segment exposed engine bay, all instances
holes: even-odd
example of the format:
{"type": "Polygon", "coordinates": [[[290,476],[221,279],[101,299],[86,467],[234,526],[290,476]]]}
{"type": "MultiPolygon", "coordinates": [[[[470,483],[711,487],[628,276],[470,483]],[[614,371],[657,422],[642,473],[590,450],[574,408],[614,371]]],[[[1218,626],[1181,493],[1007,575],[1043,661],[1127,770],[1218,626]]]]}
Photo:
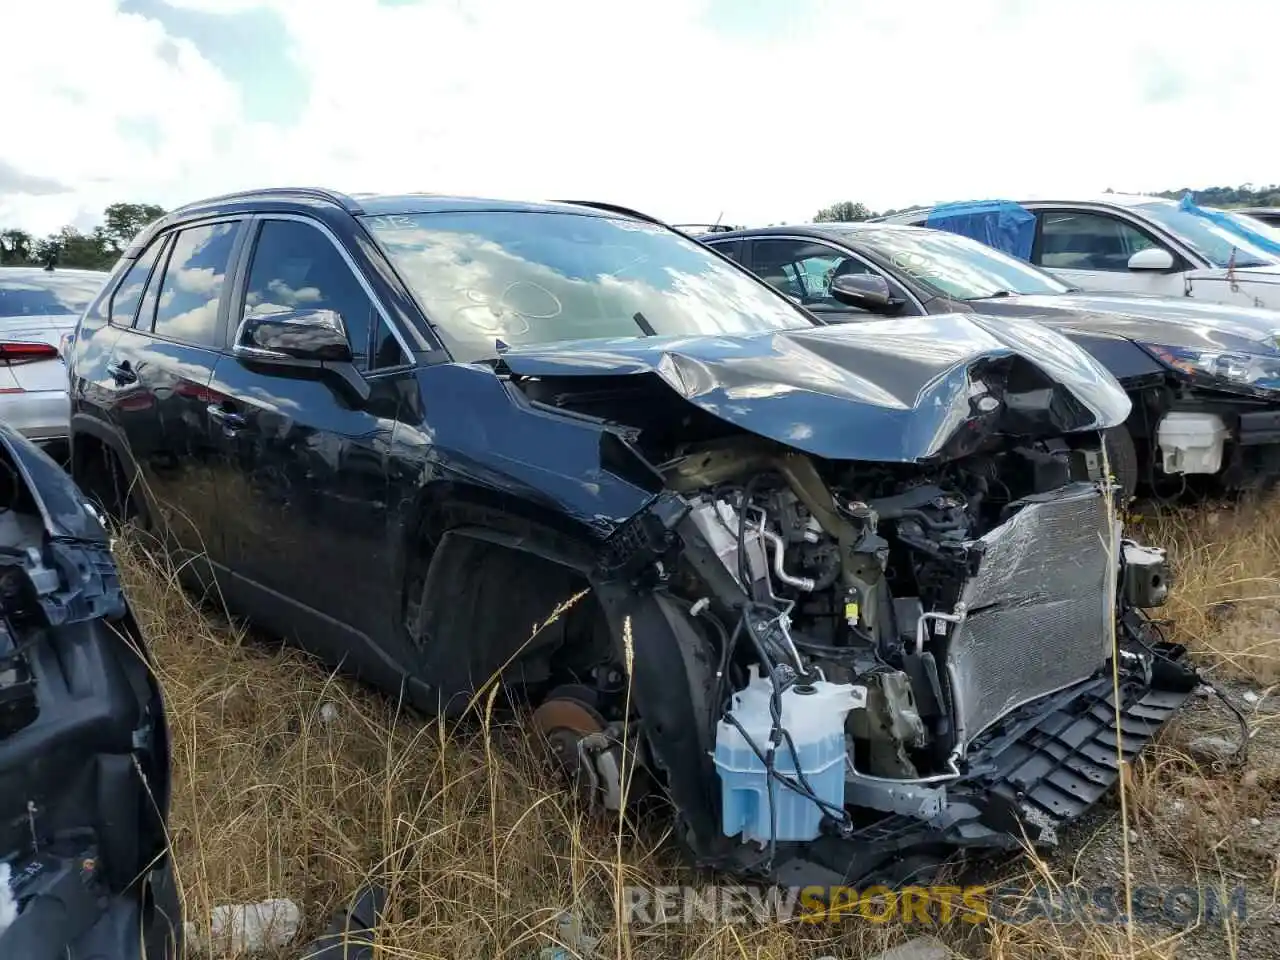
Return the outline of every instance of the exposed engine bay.
{"type": "Polygon", "coordinates": [[[675,805],[681,834],[701,864],[809,884],[863,882],[963,848],[1009,849],[1054,840],[1056,830],[1096,803],[1195,687],[1196,675],[1141,611],[1163,604],[1169,575],[1164,555],[1122,538],[1099,432],[1123,422],[1131,409],[1119,386],[1072,344],[1029,323],[1010,324],[975,315],[861,323],[752,338],[618,341],[593,352],[530,349],[505,353],[499,367],[534,413],[600,428],[596,482],[615,478],[647,493],[646,505],[609,529],[587,575],[612,635],[611,662],[594,664],[592,676],[629,677],[627,701],[597,682],[560,684],[535,712],[535,721],[614,808],[625,802],[617,772],[638,767],[675,805]]]}
{"type": "MultiPolygon", "coordinates": [[[[1069,770],[1024,786],[1051,791],[1069,783],[1065,799],[1049,798],[1042,818],[1015,786],[1003,798],[995,780],[979,786],[974,775],[991,774],[1040,723],[1087,692],[1111,694],[1111,649],[1121,649],[1121,672],[1134,691],[1149,693],[1153,669],[1169,670],[1177,657],[1160,648],[1138,608],[1162,605],[1170,580],[1164,554],[1122,539],[1095,435],[1095,444],[1053,440],[992,442],[982,452],[936,465],[829,463],[758,438],[738,437],[692,445],[661,464],[670,534],[665,557],[645,571],[635,565],[646,552],[631,553],[632,573],[679,601],[688,618],[705,627],[715,663],[704,719],[721,787],[720,830],[776,867],[778,845],[854,837],[860,827],[898,817],[938,831],[1012,835],[1014,822],[1026,821],[1052,840],[1055,813],[1080,804],[1069,770]],[[1003,828],[962,823],[990,820],[990,804],[1006,802],[1013,817],[1003,828]],[[983,810],[964,801],[976,793],[983,810]]],[[[1114,728],[1093,736],[1085,781],[1109,748],[1114,767],[1114,728]]],[[[1180,666],[1172,685],[1182,692],[1144,708],[1173,712],[1193,683],[1180,666]]],[[[1094,799],[1112,778],[1099,774],[1084,792],[1094,799]]]]}
{"type": "MultiPolygon", "coordinates": [[[[768,458],[746,456],[732,445],[690,453],[664,470],[673,488],[691,496],[690,521],[747,596],[743,623],[759,640],[743,646],[787,672],[865,687],[866,704],[849,723],[857,750],[851,768],[876,776],[905,779],[951,773],[968,742],[1018,703],[1090,675],[1106,661],[1109,551],[1119,548],[1118,530],[1108,528],[1098,455],[1059,442],[970,457],[927,473],[915,467],[846,465],[827,481],[809,457],[788,453],[768,458]],[[1039,631],[1005,639],[979,627],[996,614],[1030,627],[1029,614],[1043,617],[1039,631]],[[1004,668],[1033,675],[1010,678],[994,698],[990,673],[1004,668]],[[1022,648],[1004,657],[989,647],[1003,639],[1022,648]]],[[[674,585],[695,598],[696,583],[674,585]]]]}

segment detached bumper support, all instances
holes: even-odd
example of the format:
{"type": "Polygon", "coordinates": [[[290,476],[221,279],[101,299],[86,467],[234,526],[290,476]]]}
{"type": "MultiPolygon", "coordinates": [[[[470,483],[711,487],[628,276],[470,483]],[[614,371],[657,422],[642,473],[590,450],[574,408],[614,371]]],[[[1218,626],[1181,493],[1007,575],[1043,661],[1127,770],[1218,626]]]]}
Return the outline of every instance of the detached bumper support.
{"type": "MultiPolygon", "coordinates": [[[[1011,735],[975,745],[971,755],[980,765],[976,773],[947,787],[952,818],[944,826],[899,814],[888,815],[844,838],[824,837],[796,849],[794,859],[784,859],[773,873],[773,880],[784,885],[831,885],[928,881],[931,872],[967,850],[991,853],[1019,848],[1024,837],[1040,846],[1056,843],[1058,829],[1076,819],[1102,799],[1120,777],[1120,762],[1131,763],[1187,700],[1195,686],[1193,671],[1177,662],[1185,651],[1175,644],[1155,644],[1157,659],[1150,685],[1122,676],[1119,711],[1115,704],[1113,679],[1108,672],[1055,697],[1048,713],[1019,730],[1013,717],[1011,735]],[[1117,753],[1117,728],[1120,732],[1120,749],[1117,753]]],[[[1043,702],[1027,706],[1030,716],[1047,708],[1043,702]]]]}
{"type": "Polygon", "coordinates": [[[1016,807],[1027,824],[1033,840],[1039,832],[1049,841],[1053,830],[1078,817],[1099,801],[1120,777],[1120,762],[1131,763],[1188,698],[1191,691],[1163,689],[1121,690],[1122,708],[1116,711],[1111,677],[1102,677],[1090,683],[1070,704],[1054,711],[997,757],[994,770],[977,782],[1016,807]],[[1120,732],[1120,747],[1117,751],[1117,728],[1120,732]]]}

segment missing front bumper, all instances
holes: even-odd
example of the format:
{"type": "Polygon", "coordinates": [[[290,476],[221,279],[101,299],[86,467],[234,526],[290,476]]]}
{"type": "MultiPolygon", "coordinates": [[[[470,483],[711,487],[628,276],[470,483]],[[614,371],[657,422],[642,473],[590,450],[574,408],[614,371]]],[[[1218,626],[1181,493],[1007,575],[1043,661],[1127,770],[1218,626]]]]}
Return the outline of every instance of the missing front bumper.
{"type": "Polygon", "coordinates": [[[1060,831],[1096,805],[1115,786],[1123,766],[1132,763],[1187,700],[1195,686],[1195,672],[1182,663],[1183,648],[1163,643],[1152,648],[1157,666],[1149,683],[1137,676],[1121,680],[1117,710],[1113,676],[1106,672],[1010,715],[997,733],[974,745],[966,776],[947,785],[947,807],[930,821],[895,813],[864,824],[847,837],[826,836],[809,844],[793,846],[770,874],[773,881],[788,885],[840,886],[922,881],[954,857],[968,853],[989,853],[1055,845],[1060,831]]]}

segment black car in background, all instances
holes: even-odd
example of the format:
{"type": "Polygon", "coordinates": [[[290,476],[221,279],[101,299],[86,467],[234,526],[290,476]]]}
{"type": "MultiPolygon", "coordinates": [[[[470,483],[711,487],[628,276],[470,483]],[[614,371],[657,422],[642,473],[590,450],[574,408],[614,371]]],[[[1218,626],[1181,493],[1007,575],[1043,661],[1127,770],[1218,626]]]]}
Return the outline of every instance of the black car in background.
{"type": "Polygon", "coordinates": [[[1280,226],[1280,207],[1253,207],[1251,208],[1234,208],[1230,212],[1249,216],[1271,226],[1280,226]]]}
{"type": "Polygon", "coordinates": [[[151,669],[146,644],[121,589],[106,532],[97,515],[60,466],[10,426],[0,421],[0,700],[0,957],[11,960],[175,960],[181,953],[181,914],[166,828],[171,778],[168,734],[161,690],[151,669]]]}
{"type": "Polygon", "coordinates": [[[702,236],[704,243],[741,264],[827,322],[971,312],[1032,320],[1061,332],[1097,358],[1126,387],[1133,409],[1123,427],[1107,434],[1113,471],[1129,495],[1141,484],[1156,492],[1184,490],[1187,478],[1212,478],[1215,486],[1231,489],[1250,486],[1280,474],[1280,313],[1189,299],[1079,291],[1036,267],[966,237],[927,228],[878,222],[769,227],[702,236]]]}
{"type": "Polygon", "coordinates": [[[70,360],[72,471],[91,495],[166,541],[194,582],[215,579],[229,608],[428,711],[462,712],[492,677],[534,707],[534,723],[610,810],[620,804],[620,769],[640,764],[629,794],[660,790],[678,810],[680,838],[701,864],[804,882],[844,883],[936,862],[958,846],[1002,850],[1042,841],[1097,801],[1117,778],[1115,723],[1125,725],[1124,760],[1131,762],[1191,689],[1137,608],[1161,604],[1162,555],[1119,540],[1102,475],[1098,431],[1124,421],[1130,401],[1088,353],[1040,325],[966,313],[825,327],[754,275],[662,223],[611,206],[420,196],[354,198],[315,189],[272,189],[211,199],[171,212],[136,239],[79,325],[70,360]],[[839,695],[851,716],[821,715],[850,770],[826,756],[823,782],[783,771],[796,751],[786,709],[746,716],[739,692],[753,684],[784,702],[839,695]],[[757,844],[731,816],[753,792],[744,778],[805,816],[770,827],[757,844]],[[767,736],[784,759],[724,774],[711,757],[734,722],[749,745],[767,736]],[[1074,744],[1097,743],[1101,754],[1053,747],[1067,730],[1074,744]],[[558,604],[576,598],[560,618],[530,637],[558,604]]]}

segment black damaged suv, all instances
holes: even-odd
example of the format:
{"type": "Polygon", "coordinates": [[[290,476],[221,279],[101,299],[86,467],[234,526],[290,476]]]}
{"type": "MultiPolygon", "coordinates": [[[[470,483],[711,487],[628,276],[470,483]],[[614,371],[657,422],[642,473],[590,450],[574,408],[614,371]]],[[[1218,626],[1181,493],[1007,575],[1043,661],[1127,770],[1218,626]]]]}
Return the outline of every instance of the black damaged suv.
{"type": "Polygon", "coordinates": [[[1188,676],[1136,609],[1162,603],[1163,557],[1118,539],[1097,431],[1125,421],[1130,403],[1113,378],[1082,350],[1038,324],[967,313],[827,326],[728,259],[648,217],[604,204],[511,202],[430,196],[352,197],[312,189],[275,189],[215,198],[171,212],[136,239],[79,326],[70,360],[72,471],[107,508],[164,538],[195,582],[215,580],[230,607],[424,709],[456,712],[494,675],[533,707],[537,724],[608,807],[619,804],[619,767],[636,762],[679,812],[680,835],[700,863],[811,882],[860,880],[961,846],[1010,849],[1026,835],[1046,843],[1116,780],[1116,723],[1130,760],[1188,695],[1188,676]],[[788,703],[833,684],[850,711],[821,787],[796,765],[788,703]],[[781,794],[805,815],[750,839],[730,819],[743,811],[735,783],[771,806],[781,794]],[[762,765],[734,780],[711,761],[719,738],[744,736],[762,765]],[[763,732],[742,719],[752,675],[767,683],[776,712],[763,732]],[[582,598],[530,641],[530,630],[561,601],[582,598]],[[1120,703],[1112,701],[1112,659],[1120,653],[1120,703]]]}

